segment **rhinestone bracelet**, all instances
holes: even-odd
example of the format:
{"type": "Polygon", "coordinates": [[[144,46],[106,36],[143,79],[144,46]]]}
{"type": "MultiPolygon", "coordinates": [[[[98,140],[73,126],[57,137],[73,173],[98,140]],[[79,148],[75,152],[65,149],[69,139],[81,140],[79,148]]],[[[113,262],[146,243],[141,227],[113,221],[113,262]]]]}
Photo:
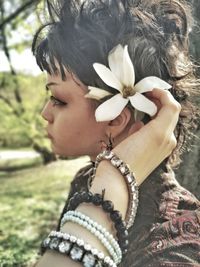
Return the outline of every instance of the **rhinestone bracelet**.
{"type": "Polygon", "coordinates": [[[65,233],[54,231],[52,231],[49,235],[44,241],[42,245],[42,253],[44,253],[46,249],[49,249],[57,251],[62,254],[69,256],[72,260],[79,262],[85,267],[100,267],[104,266],[113,267],[117,267],[117,266],[109,256],[105,256],[104,253],[99,251],[95,248],[94,248],[89,244],[84,242],[84,240],[78,238],[72,235],[65,233]]]}
{"type": "Polygon", "coordinates": [[[111,234],[104,228],[101,225],[94,221],[90,218],[82,213],[77,211],[67,211],[69,212],[65,213],[61,221],[61,230],[63,226],[67,221],[71,221],[76,223],[80,225],[85,228],[97,237],[105,247],[116,264],[120,263],[122,259],[122,252],[117,242],[111,234]]]}
{"type": "Polygon", "coordinates": [[[112,202],[108,200],[103,200],[103,195],[99,194],[93,194],[90,192],[76,192],[70,199],[68,203],[67,210],[75,210],[80,204],[84,202],[87,203],[91,203],[97,206],[101,206],[103,210],[104,211],[109,214],[110,218],[113,222],[117,233],[116,234],[118,241],[120,247],[123,255],[126,254],[129,242],[128,241],[128,232],[124,221],[123,220],[120,212],[116,210],[114,210],[114,206],[112,202]]]}
{"type": "Polygon", "coordinates": [[[122,161],[114,152],[107,150],[105,150],[97,156],[95,163],[94,170],[93,174],[91,178],[91,184],[95,176],[96,170],[99,164],[102,160],[109,160],[114,167],[118,169],[121,174],[125,179],[129,194],[129,199],[128,210],[126,214],[126,218],[125,220],[127,228],[127,229],[131,227],[133,225],[135,218],[137,210],[138,204],[138,186],[136,182],[135,178],[133,174],[130,170],[127,164],[122,161]]]}

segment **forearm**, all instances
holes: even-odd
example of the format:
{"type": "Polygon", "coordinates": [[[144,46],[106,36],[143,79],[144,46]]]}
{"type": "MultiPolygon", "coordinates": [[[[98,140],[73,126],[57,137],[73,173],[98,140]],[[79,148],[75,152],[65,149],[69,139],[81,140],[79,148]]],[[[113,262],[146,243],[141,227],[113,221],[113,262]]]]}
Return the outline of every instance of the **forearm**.
{"type": "MultiPolygon", "coordinates": [[[[115,169],[110,163],[106,161],[102,161],[100,164],[92,186],[90,191],[94,193],[98,193],[102,194],[102,190],[105,189],[104,200],[110,200],[113,202],[115,209],[120,211],[124,219],[126,213],[128,202],[128,197],[126,184],[118,170],[115,169]],[[118,197],[120,192],[120,198],[118,197]]],[[[114,237],[116,233],[114,226],[108,215],[99,207],[89,204],[84,203],[80,204],[76,210],[81,212],[100,224],[110,232],[114,237]]],[[[88,231],[79,225],[71,222],[66,222],[61,231],[68,233],[84,240],[85,243],[91,244],[91,246],[101,251],[106,255],[109,255],[106,249],[96,237],[88,231]]],[[[77,267],[81,265],[67,257],[55,252],[48,250],[43,256],[37,265],[37,267],[52,267],[56,265],[60,267],[65,266],[70,266],[77,267]]]]}

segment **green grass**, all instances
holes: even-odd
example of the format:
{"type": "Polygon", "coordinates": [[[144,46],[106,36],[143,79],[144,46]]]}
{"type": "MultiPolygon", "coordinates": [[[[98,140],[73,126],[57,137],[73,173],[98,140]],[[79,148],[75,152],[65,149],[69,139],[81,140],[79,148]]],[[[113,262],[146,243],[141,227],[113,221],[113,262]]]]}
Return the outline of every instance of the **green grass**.
{"type": "MultiPolygon", "coordinates": [[[[24,169],[27,168],[36,167],[34,166],[42,165],[42,158],[39,154],[38,156],[32,157],[15,158],[11,158],[5,159],[2,157],[0,157],[0,178],[2,173],[3,172],[11,172],[24,169]]],[[[34,152],[34,150],[33,149],[29,147],[27,147],[23,148],[17,149],[17,152],[34,152]]],[[[15,153],[16,151],[16,149],[12,149],[6,148],[8,149],[0,148],[0,152],[9,151],[9,149],[11,154],[13,150],[15,153]]]]}
{"type": "Polygon", "coordinates": [[[17,267],[28,266],[36,261],[38,249],[42,240],[55,226],[66,198],[68,191],[70,182],[73,176],[80,167],[84,166],[88,158],[82,158],[75,160],[63,161],[59,161],[46,166],[42,166],[11,173],[8,174],[5,172],[0,175],[0,249],[0,267],[17,267]]]}
{"type": "MultiPolygon", "coordinates": [[[[5,151],[12,150],[16,150],[16,149],[15,147],[0,147],[0,152],[5,151]]],[[[34,150],[30,147],[19,147],[21,148],[17,148],[17,150],[18,151],[27,151],[34,150]]]]}
{"type": "Polygon", "coordinates": [[[42,164],[42,158],[40,157],[37,157],[33,158],[24,158],[16,159],[0,160],[0,171],[5,171],[3,172],[9,171],[7,172],[15,171],[23,169],[32,167],[37,166],[42,164]]]}

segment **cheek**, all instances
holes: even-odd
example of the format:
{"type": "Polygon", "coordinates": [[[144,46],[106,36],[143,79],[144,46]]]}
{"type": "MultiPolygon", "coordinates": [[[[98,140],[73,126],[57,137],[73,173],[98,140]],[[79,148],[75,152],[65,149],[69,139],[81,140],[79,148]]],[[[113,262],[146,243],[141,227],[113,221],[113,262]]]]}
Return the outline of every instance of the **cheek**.
{"type": "Polygon", "coordinates": [[[54,128],[57,139],[61,144],[64,141],[75,143],[73,142],[79,142],[79,144],[81,144],[85,142],[86,145],[94,143],[98,143],[100,140],[105,139],[105,128],[107,124],[105,123],[97,123],[95,119],[94,113],[90,109],[89,111],[87,106],[78,111],[80,112],[69,110],[68,109],[66,113],[60,113],[55,120],[54,128]]]}
{"type": "Polygon", "coordinates": [[[89,136],[90,140],[96,143],[98,143],[102,140],[106,140],[105,139],[106,134],[105,136],[106,129],[103,123],[97,123],[96,121],[92,123],[88,123],[87,128],[87,135],[89,136]]]}
{"type": "Polygon", "coordinates": [[[79,126],[74,129],[74,135],[80,145],[84,146],[84,145],[88,147],[89,146],[94,146],[96,147],[99,143],[101,140],[105,139],[105,129],[104,125],[101,124],[96,122],[95,120],[88,118],[86,119],[88,120],[83,120],[79,122],[79,126]]]}

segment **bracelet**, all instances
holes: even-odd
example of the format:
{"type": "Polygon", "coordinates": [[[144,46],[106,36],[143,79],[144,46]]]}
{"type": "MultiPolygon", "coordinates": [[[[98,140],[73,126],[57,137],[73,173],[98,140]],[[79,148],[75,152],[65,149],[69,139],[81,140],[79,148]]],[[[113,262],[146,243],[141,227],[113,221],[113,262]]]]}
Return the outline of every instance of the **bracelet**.
{"type": "Polygon", "coordinates": [[[61,228],[67,221],[71,221],[76,223],[80,225],[85,228],[97,237],[108,251],[109,253],[112,257],[115,263],[118,264],[121,262],[122,258],[122,252],[117,242],[114,238],[106,229],[96,222],[92,220],[92,219],[80,212],[76,211],[67,211],[69,212],[65,213],[61,221],[61,228]]]}
{"type": "Polygon", "coordinates": [[[97,168],[99,164],[102,160],[109,160],[114,167],[118,169],[121,174],[124,178],[128,189],[129,195],[129,201],[128,208],[125,221],[126,223],[127,229],[131,227],[133,225],[135,218],[137,210],[138,204],[138,186],[136,182],[135,178],[133,174],[130,170],[127,164],[123,162],[120,158],[111,151],[107,150],[105,150],[97,156],[94,169],[93,175],[91,178],[91,182],[93,181],[96,171],[97,168]]]}
{"type": "Polygon", "coordinates": [[[54,250],[60,253],[70,257],[73,260],[79,262],[85,267],[103,267],[101,266],[117,267],[117,266],[109,256],[105,256],[103,252],[98,251],[97,249],[92,247],[90,244],[84,242],[84,240],[78,238],[72,235],[65,233],[54,231],[52,231],[47,238],[43,241],[42,248],[42,252],[44,253],[47,249],[54,250]]]}
{"type": "Polygon", "coordinates": [[[64,225],[65,221],[65,216],[66,214],[73,215],[73,216],[81,218],[82,220],[87,222],[92,226],[102,233],[109,241],[115,249],[118,254],[123,255],[121,254],[121,250],[119,246],[119,245],[113,236],[113,235],[108,232],[104,227],[93,220],[89,217],[82,213],[78,211],[68,211],[63,217],[61,221],[61,228],[64,225]]]}
{"type": "Polygon", "coordinates": [[[81,219],[74,217],[70,216],[66,219],[69,221],[71,221],[80,225],[84,227],[97,237],[107,250],[112,257],[115,263],[117,264],[121,262],[121,261],[116,253],[113,248],[107,240],[100,232],[93,228],[85,222],[80,220],[81,219]]]}
{"type": "Polygon", "coordinates": [[[122,255],[126,254],[129,242],[128,241],[128,233],[125,222],[123,220],[121,215],[119,211],[115,210],[114,211],[114,206],[112,202],[108,200],[103,200],[103,195],[98,194],[94,194],[94,195],[90,192],[83,192],[79,193],[77,191],[69,201],[68,205],[67,210],[75,210],[79,205],[80,204],[84,202],[87,203],[91,203],[97,206],[102,206],[102,209],[107,213],[109,213],[110,217],[114,224],[117,232],[116,237],[117,235],[119,245],[122,251],[122,255]]]}

